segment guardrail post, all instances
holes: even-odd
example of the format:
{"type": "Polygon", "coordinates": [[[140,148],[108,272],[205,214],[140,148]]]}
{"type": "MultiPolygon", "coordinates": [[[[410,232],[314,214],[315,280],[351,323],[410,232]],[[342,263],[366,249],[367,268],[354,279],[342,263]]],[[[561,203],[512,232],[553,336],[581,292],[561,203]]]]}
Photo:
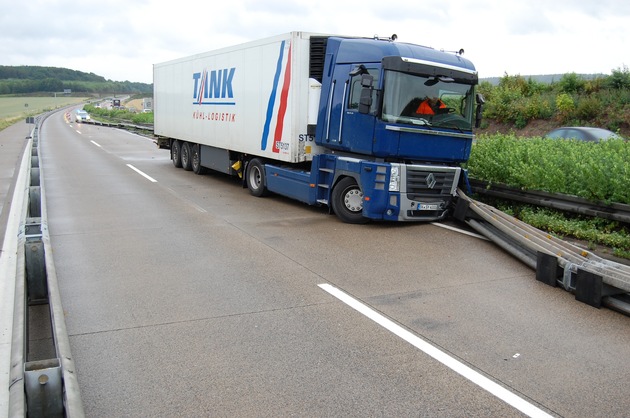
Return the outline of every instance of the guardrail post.
{"type": "Polygon", "coordinates": [[[34,304],[47,303],[48,299],[47,276],[46,271],[45,254],[42,231],[41,230],[41,218],[27,218],[25,226],[25,242],[24,246],[25,254],[25,264],[27,288],[27,296],[29,304],[34,304]]]}
{"type": "Polygon", "coordinates": [[[583,302],[593,307],[600,308],[601,304],[603,284],[603,277],[593,273],[578,268],[576,277],[575,296],[576,300],[583,302]]]}
{"type": "Polygon", "coordinates": [[[27,408],[29,417],[64,417],[62,374],[59,359],[51,359],[41,361],[28,362],[24,364],[24,371],[25,387],[27,395],[27,408]]]}
{"type": "Polygon", "coordinates": [[[560,276],[560,269],[558,269],[558,258],[553,255],[538,251],[537,253],[536,272],[536,280],[547,284],[553,287],[557,287],[557,280],[560,276]]]}
{"type": "Polygon", "coordinates": [[[462,222],[466,222],[466,220],[470,219],[481,220],[482,218],[477,215],[474,211],[470,209],[470,203],[464,199],[458,197],[453,213],[453,218],[458,221],[462,222]]]}

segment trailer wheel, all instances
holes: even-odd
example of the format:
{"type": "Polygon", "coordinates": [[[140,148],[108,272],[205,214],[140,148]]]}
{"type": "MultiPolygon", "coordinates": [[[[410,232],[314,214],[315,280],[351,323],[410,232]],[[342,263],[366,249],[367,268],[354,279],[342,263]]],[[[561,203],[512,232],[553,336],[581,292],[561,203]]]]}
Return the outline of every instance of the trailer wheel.
{"type": "Polygon", "coordinates": [[[331,199],[331,205],[334,212],[340,220],[346,223],[355,224],[363,224],[369,222],[369,219],[362,216],[363,204],[363,193],[354,179],[350,177],[345,177],[337,183],[332,192],[331,199]]]}
{"type": "Polygon", "coordinates": [[[190,145],[188,142],[184,142],[181,146],[181,164],[182,168],[187,171],[191,171],[192,169],[191,156],[191,150],[190,145]]]}
{"type": "Polygon", "coordinates": [[[176,168],[180,168],[182,167],[181,156],[181,145],[180,141],[174,139],[171,148],[171,157],[173,164],[176,168]]]}
{"type": "Polygon", "coordinates": [[[191,159],[192,171],[196,174],[200,175],[205,174],[206,168],[201,165],[200,156],[200,144],[195,144],[190,148],[191,152],[191,159]]]}
{"type": "Polygon", "coordinates": [[[266,183],[264,166],[261,160],[257,158],[253,158],[249,163],[247,167],[246,178],[247,186],[253,196],[259,197],[267,195],[268,193],[266,186],[266,183]]]}

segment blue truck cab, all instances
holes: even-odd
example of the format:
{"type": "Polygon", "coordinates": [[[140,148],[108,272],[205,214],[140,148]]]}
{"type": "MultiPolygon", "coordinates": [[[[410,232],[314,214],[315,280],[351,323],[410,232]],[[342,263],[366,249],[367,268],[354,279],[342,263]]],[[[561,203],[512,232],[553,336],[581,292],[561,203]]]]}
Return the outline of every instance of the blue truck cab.
{"type": "Polygon", "coordinates": [[[483,98],[475,93],[478,76],[473,64],[458,53],[449,53],[421,46],[378,39],[331,37],[312,37],[311,42],[311,77],[321,83],[321,94],[316,126],[308,126],[316,143],[328,151],[314,157],[310,168],[301,173],[270,165],[266,167],[267,189],[311,204],[327,204],[343,222],[362,223],[372,220],[403,221],[432,221],[444,219],[452,208],[458,186],[466,181],[461,165],[469,159],[473,138],[473,125],[480,117],[483,98]]]}

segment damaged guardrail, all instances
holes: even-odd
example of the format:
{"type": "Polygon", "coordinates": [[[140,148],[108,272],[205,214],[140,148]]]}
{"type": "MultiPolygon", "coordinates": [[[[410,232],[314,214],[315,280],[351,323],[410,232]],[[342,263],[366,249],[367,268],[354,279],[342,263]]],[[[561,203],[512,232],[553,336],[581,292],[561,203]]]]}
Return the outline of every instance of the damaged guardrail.
{"type": "Polygon", "coordinates": [[[536,279],[552,286],[559,286],[575,294],[576,299],[595,307],[606,306],[630,316],[630,266],[605,259],[535,228],[495,208],[472,199],[458,189],[459,199],[454,215],[455,219],[464,222],[536,271],[536,279]]]}
{"type": "Polygon", "coordinates": [[[474,179],[469,179],[471,190],[475,193],[497,198],[525,203],[583,215],[603,218],[621,222],[630,223],[630,205],[619,203],[596,203],[580,197],[555,193],[551,193],[535,190],[524,190],[512,187],[502,184],[491,183],[474,179]]]}
{"type": "Polygon", "coordinates": [[[9,417],[83,417],[84,413],[73,359],[70,352],[70,347],[57,280],[48,230],[44,189],[41,179],[41,168],[39,164],[39,129],[46,115],[37,118],[26,152],[30,152],[30,159],[24,159],[20,170],[26,170],[26,183],[16,185],[25,188],[24,201],[18,235],[13,325],[9,390],[9,417]],[[33,349],[36,344],[30,340],[31,330],[47,330],[49,336],[37,340],[37,350],[33,349]],[[48,343],[50,347],[42,346],[48,343]]]}

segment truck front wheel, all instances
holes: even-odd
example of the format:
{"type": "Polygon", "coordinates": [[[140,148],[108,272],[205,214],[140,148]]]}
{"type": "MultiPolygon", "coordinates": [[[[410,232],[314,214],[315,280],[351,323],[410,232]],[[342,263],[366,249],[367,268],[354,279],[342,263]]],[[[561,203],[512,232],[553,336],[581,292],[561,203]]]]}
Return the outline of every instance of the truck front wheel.
{"type": "Polygon", "coordinates": [[[357,224],[363,224],[369,222],[369,219],[362,216],[363,204],[363,193],[354,179],[350,177],[345,177],[337,183],[332,192],[331,201],[332,209],[339,219],[346,223],[357,224]]]}
{"type": "Polygon", "coordinates": [[[181,156],[181,142],[177,140],[173,140],[171,148],[171,157],[173,164],[176,168],[180,168],[182,167],[181,156]]]}
{"type": "Polygon", "coordinates": [[[249,163],[247,167],[246,178],[247,186],[253,196],[259,197],[263,196],[267,194],[264,165],[261,160],[257,158],[253,158],[249,163]]]}

